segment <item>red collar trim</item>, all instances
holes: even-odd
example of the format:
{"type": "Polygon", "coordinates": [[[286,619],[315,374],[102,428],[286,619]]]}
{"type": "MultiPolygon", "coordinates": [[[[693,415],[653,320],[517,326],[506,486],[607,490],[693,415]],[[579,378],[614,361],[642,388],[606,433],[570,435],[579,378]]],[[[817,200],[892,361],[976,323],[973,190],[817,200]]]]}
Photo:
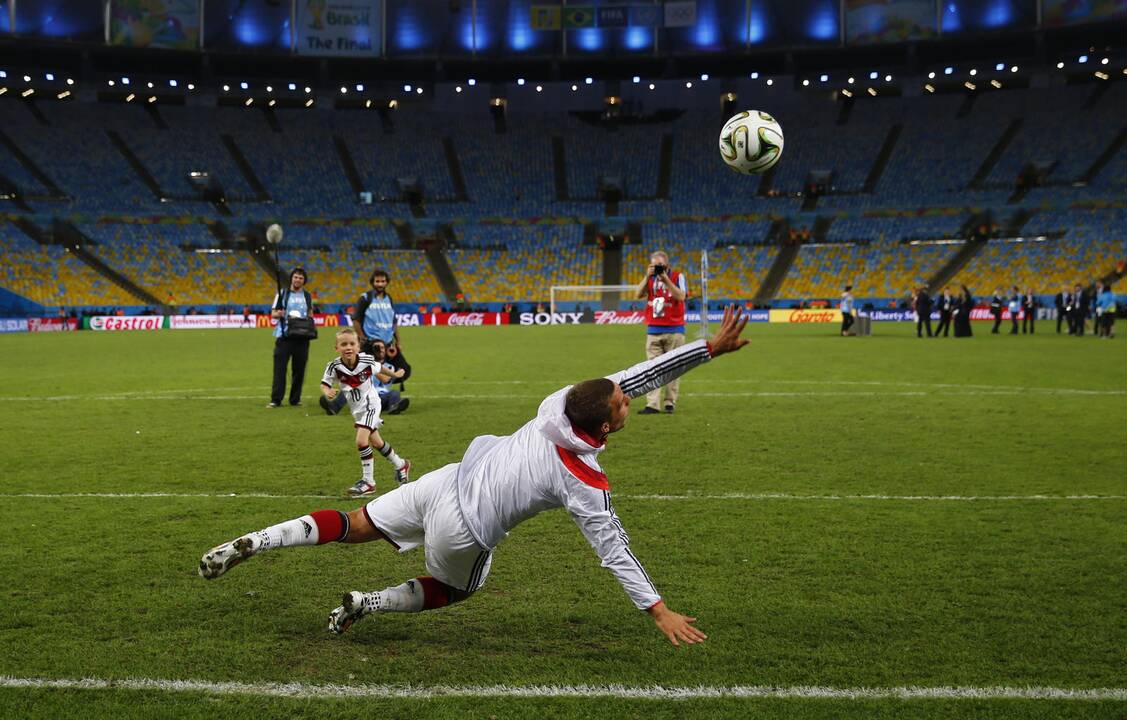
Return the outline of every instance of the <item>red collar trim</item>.
{"type": "Polygon", "coordinates": [[[606,491],[610,489],[608,480],[605,474],[592,468],[581,460],[577,454],[556,445],[556,451],[564,465],[572,475],[585,484],[600,490],[606,491]]]}
{"type": "Polygon", "coordinates": [[[571,428],[577,437],[588,444],[593,448],[602,448],[605,444],[605,440],[600,441],[579,427],[572,423],[571,428]]]}

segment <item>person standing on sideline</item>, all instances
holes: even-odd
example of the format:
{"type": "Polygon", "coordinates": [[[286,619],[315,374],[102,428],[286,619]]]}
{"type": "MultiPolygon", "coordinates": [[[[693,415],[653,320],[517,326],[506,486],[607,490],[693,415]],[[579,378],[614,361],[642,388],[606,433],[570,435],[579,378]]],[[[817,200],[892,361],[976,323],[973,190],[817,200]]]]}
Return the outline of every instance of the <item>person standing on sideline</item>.
{"type": "Polygon", "coordinates": [[[916,293],[913,303],[913,308],[917,317],[916,325],[917,333],[917,337],[922,337],[921,330],[926,327],[927,337],[932,337],[931,319],[930,317],[932,309],[932,300],[925,286],[921,286],[916,293]]]}
{"type": "Polygon", "coordinates": [[[991,333],[994,334],[999,334],[999,330],[1003,317],[1004,301],[1000,289],[995,289],[990,305],[990,309],[995,321],[991,333]]]}
{"type": "Polygon", "coordinates": [[[1076,284],[1073,289],[1073,293],[1072,314],[1071,312],[1073,334],[1077,336],[1083,336],[1085,332],[1086,317],[1088,310],[1088,294],[1087,290],[1083,289],[1080,284],[1076,284]]]}
{"type": "Polygon", "coordinates": [[[273,358],[273,381],[269,408],[280,408],[286,389],[286,367],[292,361],[292,377],[289,396],[289,405],[300,406],[305,371],[308,359],[310,338],[288,336],[287,320],[294,317],[309,318],[313,311],[312,299],[308,291],[304,289],[308,276],[303,268],[296,267],[290,273],[289,286],[276,295],[272,305],[272,317],[278,321],[274,331],[275,343],[273,358]]]}
{"type": "Polygon", "coordinates": [[[1068,308],[1070,301],[1069,299],[1070,295],[1067,287],[1063,287],[1055,296],[1054,301],[1057,317],[1056,332],[1060,335],[1062,323],[1068,320],[1069,333],[1071,334],[1071,323],[1068,319],[1068,308]]]}
{"type": "Polygon", "coordinates": [[[854,299],[851,292],[852,286],[847,284],[842,294],[840,304],[840,309],[842,316],[841,336],[848,336],[852,335],[850,329],[854,323],[853,309],[854,305],[854,299]]]}
{"type": "Polygon", "coordinates": [[[1013,286],[1012,290],[1012,294],[1008,304],[1008,308],[1011,315],[1012,326],[1010,334],[1015,335],[1019,334],[1019,318],[1022,304],[1020,292],[1017,286],[1013,286]]]}
{"type": "MultiPolygon", "coordinates": [[[[350,591],[328,617],[328,631],[341,634],[364,616],[376,613],[418,613],[466,600],[483,586],[491,567],[493,551],[516,526],[548,509],[565,508],[609,571],[615,576],[637,609],[647,612],[672,645],[700,643],[708,637],[694,625],[696,619],[670,610],[629,545],[630,540],[613,506],[609,481],[598,463],[598,454],[606,448],[608,434],[622,430],[628,419],[630,401],[712,359],[739,350],[750,341],[740,336],[748,321],[738,309],[727,307],[718,332],[708,341],[698,340],[623,371],[562,388],[541,401],[537,415],[509,436],[484,435],[473,439],[461,460],[428,473],[414,483],[404,484],[347,513],[327,508],[241,536],[209,550],[198,563],[198,574],[205,579],[214,579],[251,557],[277,548],[386,540],[401,553],[423,546],[428,575],[373,592],[350,591]]],[[[691,465],[691,460],[674,454],[669,459],[691,465]]],[[[699,591],[713,593],[717,588],[704,584],[699,591]]]]}
{"type": "Polygon", "coordinates": [[[940,320],[935,332],[935,337],[939,337],[941,330],[944,337],[947,337],[950,329],[951,320],[955,302],[950,293],[949,287],[945,286],[938,302],[940,316],[940,320]]]}
{"type": "Polygon", "coordinates": [[[966,285],[961,285],[961,291],[956,302],[956,308],[954,312],[954,331],[955,337],[972,337],[971,318],[971,312],[974,306],[975,301],[966,285]]]}
{"type": "Polygon", "coordinates": [[[1031,288],[1027,288],[1026,292],[1022,297],[1022,308],[1023,312],[1022,327],[1022,333],[1025,334],[1028,326],[1028,334],[1035,334],[1035,329],[1036,309],[1038,305],[1037,299],[1031,288]]]}
{"type": "MultiPolygon", "coordinates": [[[[688,295],[687,282],[683,274],[671,268],[667,254],[661,250],[651,254],[646,274],[636,288],[636,298],[646,299],[645,320],[647,326],[646,357],[652,359],[684,345],[685,329],[685,301],[688,295]]],[[[646,405],[638,414],[655,414],[660,412],[663,388],[659,385],[647,394],[646,405]]],[[[673,413],[679,397],[679,380],[673,379],[664,389],[665,394],[664,409],[666,413],[673,413]]]]}
{"type": "Polygon", "coordinates": [[[1106,339],[1110,339],[1114,337],[1114,324],[1117,307],[1116,296],[1109,283],[1102,283],[1102,290],[1096,298],[1098,313],[1100,319],[1099,336],[1106,339]]]}

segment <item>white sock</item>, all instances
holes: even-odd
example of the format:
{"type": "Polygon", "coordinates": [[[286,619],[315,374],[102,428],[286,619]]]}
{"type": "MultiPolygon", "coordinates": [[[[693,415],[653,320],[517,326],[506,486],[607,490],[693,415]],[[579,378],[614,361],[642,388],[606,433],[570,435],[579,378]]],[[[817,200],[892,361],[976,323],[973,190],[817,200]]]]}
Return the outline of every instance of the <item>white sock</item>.
{"type": "Polygon", "coordinates": [[[424,594],[423,589],[416,580],[410,580],[398,586],[390,587],[372,594],[376,612],[393,612],[416,613],[422,611],[424,604],[424,594]]]}
{"type": "Polygon", "coordinates": [[[396,470],[401,469],[406,463],[395,451],[389,443],[385,443],[383,447],[379,449],[380,454],[389,460],[396,470]]]}
{"type": "Polygon", "coordinates": [[[373,472],[374,462],[372,448],[367,446],[359,451],[361,460],[362,474],[362,479],[369,484],[373,484],[373,472]]]}
{"type": "Polygon", "coordinates": [[[266,528],[255,533],[262,541],[261,551],[283,547],[318,544],[319,536],[317,525],[311,515],[305,515],[298,518],[286,521],[266,528]]]}

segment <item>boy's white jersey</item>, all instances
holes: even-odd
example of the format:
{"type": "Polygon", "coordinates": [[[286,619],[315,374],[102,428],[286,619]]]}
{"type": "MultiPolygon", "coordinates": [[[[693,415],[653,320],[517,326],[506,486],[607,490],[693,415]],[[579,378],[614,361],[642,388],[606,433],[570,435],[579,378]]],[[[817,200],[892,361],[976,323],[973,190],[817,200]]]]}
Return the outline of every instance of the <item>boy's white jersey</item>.
{"type": "Polygon", "coordinates": [[[375,399],[376,408],[379,408],[376,373],[381,367],[372,355],[367,353],[359,353],[355,368],[348,368],[339,356],[328,363],[321,382],[325,386],[332,387],[335,380],[338,383],[348,402],[351,411],[355,412],[359,408],[364,407],[366,399],[370,396],[375,399]]]}
{"type": "MultiPolygon", "coordinates": [[[[476,542],[485,549],[494,549],[514,526],[547,509],[565,507],[602,561],[602,565],[612,572],[639,609],[650,608],[661,599],[645,570],[629,548],[629,538],[612,505],[607,478],[596,460],[606,443],[574,427],[565,413],[565,401],[570,385],[548,396],[540,405],[537,416],[510,436],[479,436],[472,441],[459,465],[457,478],[459,502],[463,517],[476,542]]],[[[633,399],[664,385],[712,357],[707,345],[702,339],[608,377],[633,399]]]]}

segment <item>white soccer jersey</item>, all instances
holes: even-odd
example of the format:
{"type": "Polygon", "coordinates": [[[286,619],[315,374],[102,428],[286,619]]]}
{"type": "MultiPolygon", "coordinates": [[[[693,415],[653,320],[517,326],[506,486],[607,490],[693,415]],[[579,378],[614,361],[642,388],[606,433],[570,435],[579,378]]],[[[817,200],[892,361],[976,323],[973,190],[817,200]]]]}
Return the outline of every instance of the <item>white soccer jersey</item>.
{"type": "MultiPolygon", "coordinates": [[[[565,400],[569,385],[547,397],[540,405],[537,416],[510,436],[478,436],[470,445],[458,467],[458,498],[463,517],[476,542],[489,551],[498,545],[513,527],[544,510],[565,507],[602,561],[602,565],[613,573],[638,609],[648,609],[661,599],[645,570],[629,548],[629,538],[612,506],[608,481],[597,461],[597,455],[606,445],[573,426],[565,414],[565,400]]],[[[633,399],[661,386],[710,359],[710,349],[702,339],[608,377],[619,385],[625,394],[633,399]]]]}
{"type": "Polygon", "coordinates": [[[379,408],[379,398],[376,389],[378,381],[375,375],[381,366],[370,353],[359,353],[357,364],[354,368],[348,368],[339,356],[328,363],[321,382],[325,386],[332,387],[335,380],[340,385],[341,391],[346,396],[350,409],[353,413],[370,405],[369,401],[374,400],[376,408],[379,408]]]}

